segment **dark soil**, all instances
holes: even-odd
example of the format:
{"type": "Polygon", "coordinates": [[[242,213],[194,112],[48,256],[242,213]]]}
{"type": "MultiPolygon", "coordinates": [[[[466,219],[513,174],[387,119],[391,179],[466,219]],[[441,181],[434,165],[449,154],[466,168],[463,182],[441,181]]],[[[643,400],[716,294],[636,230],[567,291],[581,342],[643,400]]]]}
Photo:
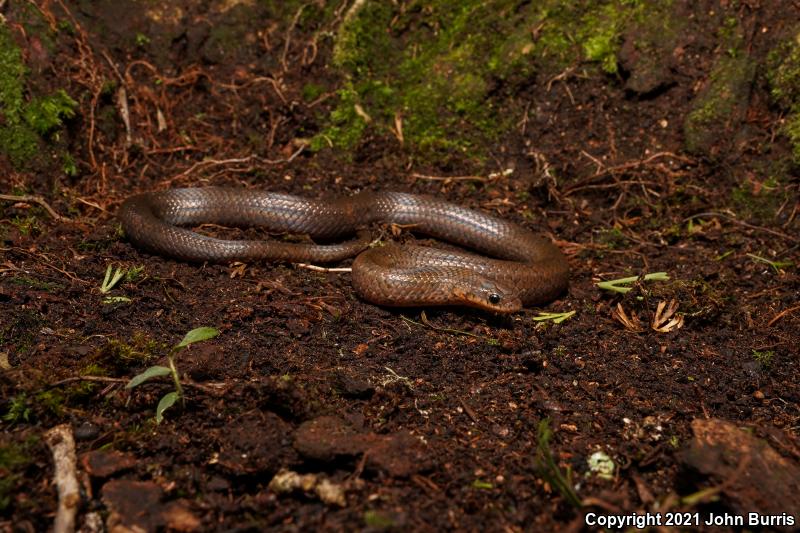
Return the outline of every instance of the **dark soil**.
{"type": "MultiPolygon", "coordinates": [[[[301,149],[334,96],[308,104],[301,95],[309,81],[335,88],[340,79],[327,65],[330,45],[307,57],[311,28],[243,19],[263,37],[225,55],[213,46],[210,30],[234,23],[205,2],[176,2],[183,12],[170,35],[144,14],[158,3],[111,2],[42,2],[41,11],[73,27],[45,47],[23,23],[32,6],[14,2],[3,11],[30,71],[28,84],[44,91],[65,87],[81,106],[61,138],[77,160],[77,176],[64,176],[59,162],[40,161],[21,171],[2,161],[2,194],[20,190],[42,196],[65,220],[56,220],[35,201],[0,203],[0,413],[0,530],[41,532],[51,527],[57,506],[52,460],[42,434],[57,424],[70,424],[76,438],[82,493],[79,524],[94,512],[109,524],[184,530],[427,530],[530,531],[581,530],[587,513],[624,514],[672,510],[705,513],[783,512],[800,519],[792,481],[776,475],[771,507],[758,507],[733,469],[699,468],[693,421],[718,418],[750,430],[769,451],[795,470],[800,459],[799,174],[761,74],[754,79],[739,118],[721,126],[700,153],[686,151],[683,124],[693,98],[707,83],[717,51],[708,39],[723,17],[737,17],[746,30],[746,48],[762,60],[800,10],[792,1],[777,9],[758,2],[677,2],[692,26],[669,53],[669,67],[635,77],[637,56],[623,45],[620,76],[575,67],[556,77],[536,77],[515,99],[526,118],[481,160],[460,154],[440,164],[425,162],[390,135],[371,134],[351,154],[301,149]],[[570,291],[541,310],[577,313],[561,323],[535,321],[535,308],[505,318],[462,309],[387,309],[356,298],[347,273],[314,271],[283,264],[193,265],[146,254],[126,242],[113,215],[124,197],[147,189],[207,184],[244,186],[311,196],[347,195],[364,188],[432,194],[514,220],[547,234],[568,254],[572,271],[570,291]],[[185,382],[185,406],[174,405],[156,425],[155,406],[173,384],[164,376],[128,391],[124,383],[149,366],[166,363],[166,354],[191,328],[217,327],[219,336],[179,352],[176,363],[185,382]],[[663,271],[670,280],[641,282],[625,296],[601,290],[596,282],[663,271]],[[141,270],[104,295],[99,290],[108,265],[141,270]],[[660,303],[674,300],[683,326],[650,327],[660,303]],[[305,489],[281,490],[273,479],[286,470],[309,476],[305,489]],[[588,459],[600,450],[617,466],[608,480],[590,471],[588,459]],[[126,87],[129,131],[120,112],[118,87],[126,87]],[[777,185],[766,179],[781,168],[777,185]]],[[[251,231],[207,227],[207,233],[237,236],[251,231]]]]}

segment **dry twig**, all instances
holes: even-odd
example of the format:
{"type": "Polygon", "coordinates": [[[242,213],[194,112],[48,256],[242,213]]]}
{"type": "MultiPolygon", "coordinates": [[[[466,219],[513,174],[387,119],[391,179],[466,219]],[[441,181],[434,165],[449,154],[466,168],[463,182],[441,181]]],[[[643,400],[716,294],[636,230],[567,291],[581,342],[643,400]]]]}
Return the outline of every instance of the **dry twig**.
{"type": "Polygon", "coordinates": [[[34,195],[12,195],[0,194],[0,200],[13,201],[11,202],[34,203],[42,205],[54,219],[61,222],[70,222],[70,219],[62,216],[55,211],[42,197],[34,195]]]}
{"type": "MultiPolygon", "coordinates": [[[[127,384],[131,380],[126,378],[118,378],[102,376],[80,375],[66,378],[48,385],[48,388],[52,388],[70,383],[82,381],[88,381],[104,383],[118,384],[127,384]]],[[[184,387],[196,389],[216,397],[223,396],[227,391],[228,385],[219,383],[213,384],[203,384],[185,380],[181,380],[180,384],[184,387]]]]}
{"type": "Polygon", "coordinates": [[[776,322],[785,316],[795,311],[800,310],[800,306],[795,306],[782,311],[776,315],[767,323],[767,327],[772,326],[776,322]]]}
{"type": "Polygon", "coordinates": [[[54,533],[72,533],[75,529],[75,518],[80,501],[79,485],[76,474],[76,459],[74,438],[69,423],[54,427],[45,433],[45,439],[52,453],[55,469],[54,478],[58,493],[58,508],[54,524],[54,533]]]}
{"type": "Polygon", "coordinates": [[[795,243],[800,243],[800,238],[795,237],[769,228],[753,225],[730,216],[723,213],[715,212],[703,212],[691,216],[684,219],[684,223],[697,218],[708,217],[719,217],[747,228],[767,233],[795,243]]]}

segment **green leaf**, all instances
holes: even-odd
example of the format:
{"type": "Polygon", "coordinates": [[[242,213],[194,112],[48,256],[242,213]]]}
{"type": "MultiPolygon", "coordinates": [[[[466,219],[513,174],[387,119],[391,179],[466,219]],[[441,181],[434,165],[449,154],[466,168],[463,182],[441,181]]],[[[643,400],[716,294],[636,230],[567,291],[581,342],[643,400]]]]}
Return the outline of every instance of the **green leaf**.
{"type": "Polygon", "coordinates": [[[475,479],[472,484],[472,487],[476,489],[489,490],[493,489],[493,484],[479,479],[475,479]]]}
{"type": "Polygon", "coordinates": [[[542,312],[533,318],[534,321],[543,321],[550,320],[557,324],[558,324],[570,318],[576,314],[576,310],[572,310],[572,311],[561,313],[542,312]]]}
{"type": "Polygon", "coordinates": [[[132,301],[129,297],[123,296],[108,296],[110,297],[105,297],[102,301],[103,304],[108,305],[120,303],[129,303],[132,301]]]}
{"type": "Polygon", "coordinates": [[[100,292],[104,294],[111,291],[125,274],[125,271],[122,269],[118,269],[114,270],[111,264],[109,264],[106,271],[105,276],[100,288],[100,292]]]}
{"type": "Polygon", "coordinates": [[[165,376],[171,374],[170,368],[163,366],[156,365],[149,368],[137,375],[128,382],[125,387],[127,389],[133,388],[154,377],[165,376]]]}
{"type": "Polygon", "coordinates": [[[621,285],[634,283],[639,280],[648,281],[658,280],[659,281],[668,281],[670,278],[666,272],[657,272],[655,273],[647,274],[641,277],[639,276],[634,276],[596,283],[599,288],[623,294],[629,292],[633,288],[620,286],[621,285]]]}
{"type": "Polygon", "coordinates": [[[175,348],[182,348],[194,343],[210,339],[215,337],[220,334],[217,329],[210,327],[202,327],[191,330],[184,338],[175,348]]]}
{"type": "Polygon", "coordinates": [[[156,421],[159,425],[163,419],[163,412],[174,404],[178,400],[179,396],[177,392],[173,391],[164,395],[159,402],[156,409],[156,421]]]}

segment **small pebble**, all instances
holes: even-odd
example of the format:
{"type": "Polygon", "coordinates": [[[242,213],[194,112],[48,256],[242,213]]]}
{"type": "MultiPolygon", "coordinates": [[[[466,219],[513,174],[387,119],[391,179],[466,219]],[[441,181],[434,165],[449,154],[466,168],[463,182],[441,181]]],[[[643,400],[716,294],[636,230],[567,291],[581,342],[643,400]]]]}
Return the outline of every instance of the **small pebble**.
{"type": "Polygon", "coordinates": [[[74,431],[74,438],[77,440],[90,440],[95,438],[99,435],[100,431],[99,427],[93,424],[88,422],[84,422],[76,427],[74,431]]]}

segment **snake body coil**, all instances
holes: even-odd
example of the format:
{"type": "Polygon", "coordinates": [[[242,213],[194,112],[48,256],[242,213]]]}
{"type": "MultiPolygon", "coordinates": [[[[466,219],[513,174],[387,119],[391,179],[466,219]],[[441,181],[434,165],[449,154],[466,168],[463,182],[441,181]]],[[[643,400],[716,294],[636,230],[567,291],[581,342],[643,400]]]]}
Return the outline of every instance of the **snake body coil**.
{"type": "Polygon", "coordinates": [[[155,253],[187,261],[271,260],[332,262],[357,255],[352,267],[352,283],[360,297],[377,304],[395,306],[464,305],[505,313],[517,311],[524,305],[539,304],[553,299],[568,286],[569,270],[565,257],[551,242],[515,224],[496,217],[430,197],[394,192],[367,192],[331,200],[316,200],[284,194],[244,189],[209,187],[164,190],[132,196],[123,203],[118,216],[132,242],[155,253]],[[261,226],[274,231],[303,233],[317,239],[332,239],[355,234],[358,229],[375,222],[392,223],[499,258],[492,259],[476,255],[417,246],[387,245],[366,250],[370,240],[362,233],[354,240],[332,245],[298,244],[270,241],[215,239],[178,226],[211,223],[236,226],[261,226]]]}

